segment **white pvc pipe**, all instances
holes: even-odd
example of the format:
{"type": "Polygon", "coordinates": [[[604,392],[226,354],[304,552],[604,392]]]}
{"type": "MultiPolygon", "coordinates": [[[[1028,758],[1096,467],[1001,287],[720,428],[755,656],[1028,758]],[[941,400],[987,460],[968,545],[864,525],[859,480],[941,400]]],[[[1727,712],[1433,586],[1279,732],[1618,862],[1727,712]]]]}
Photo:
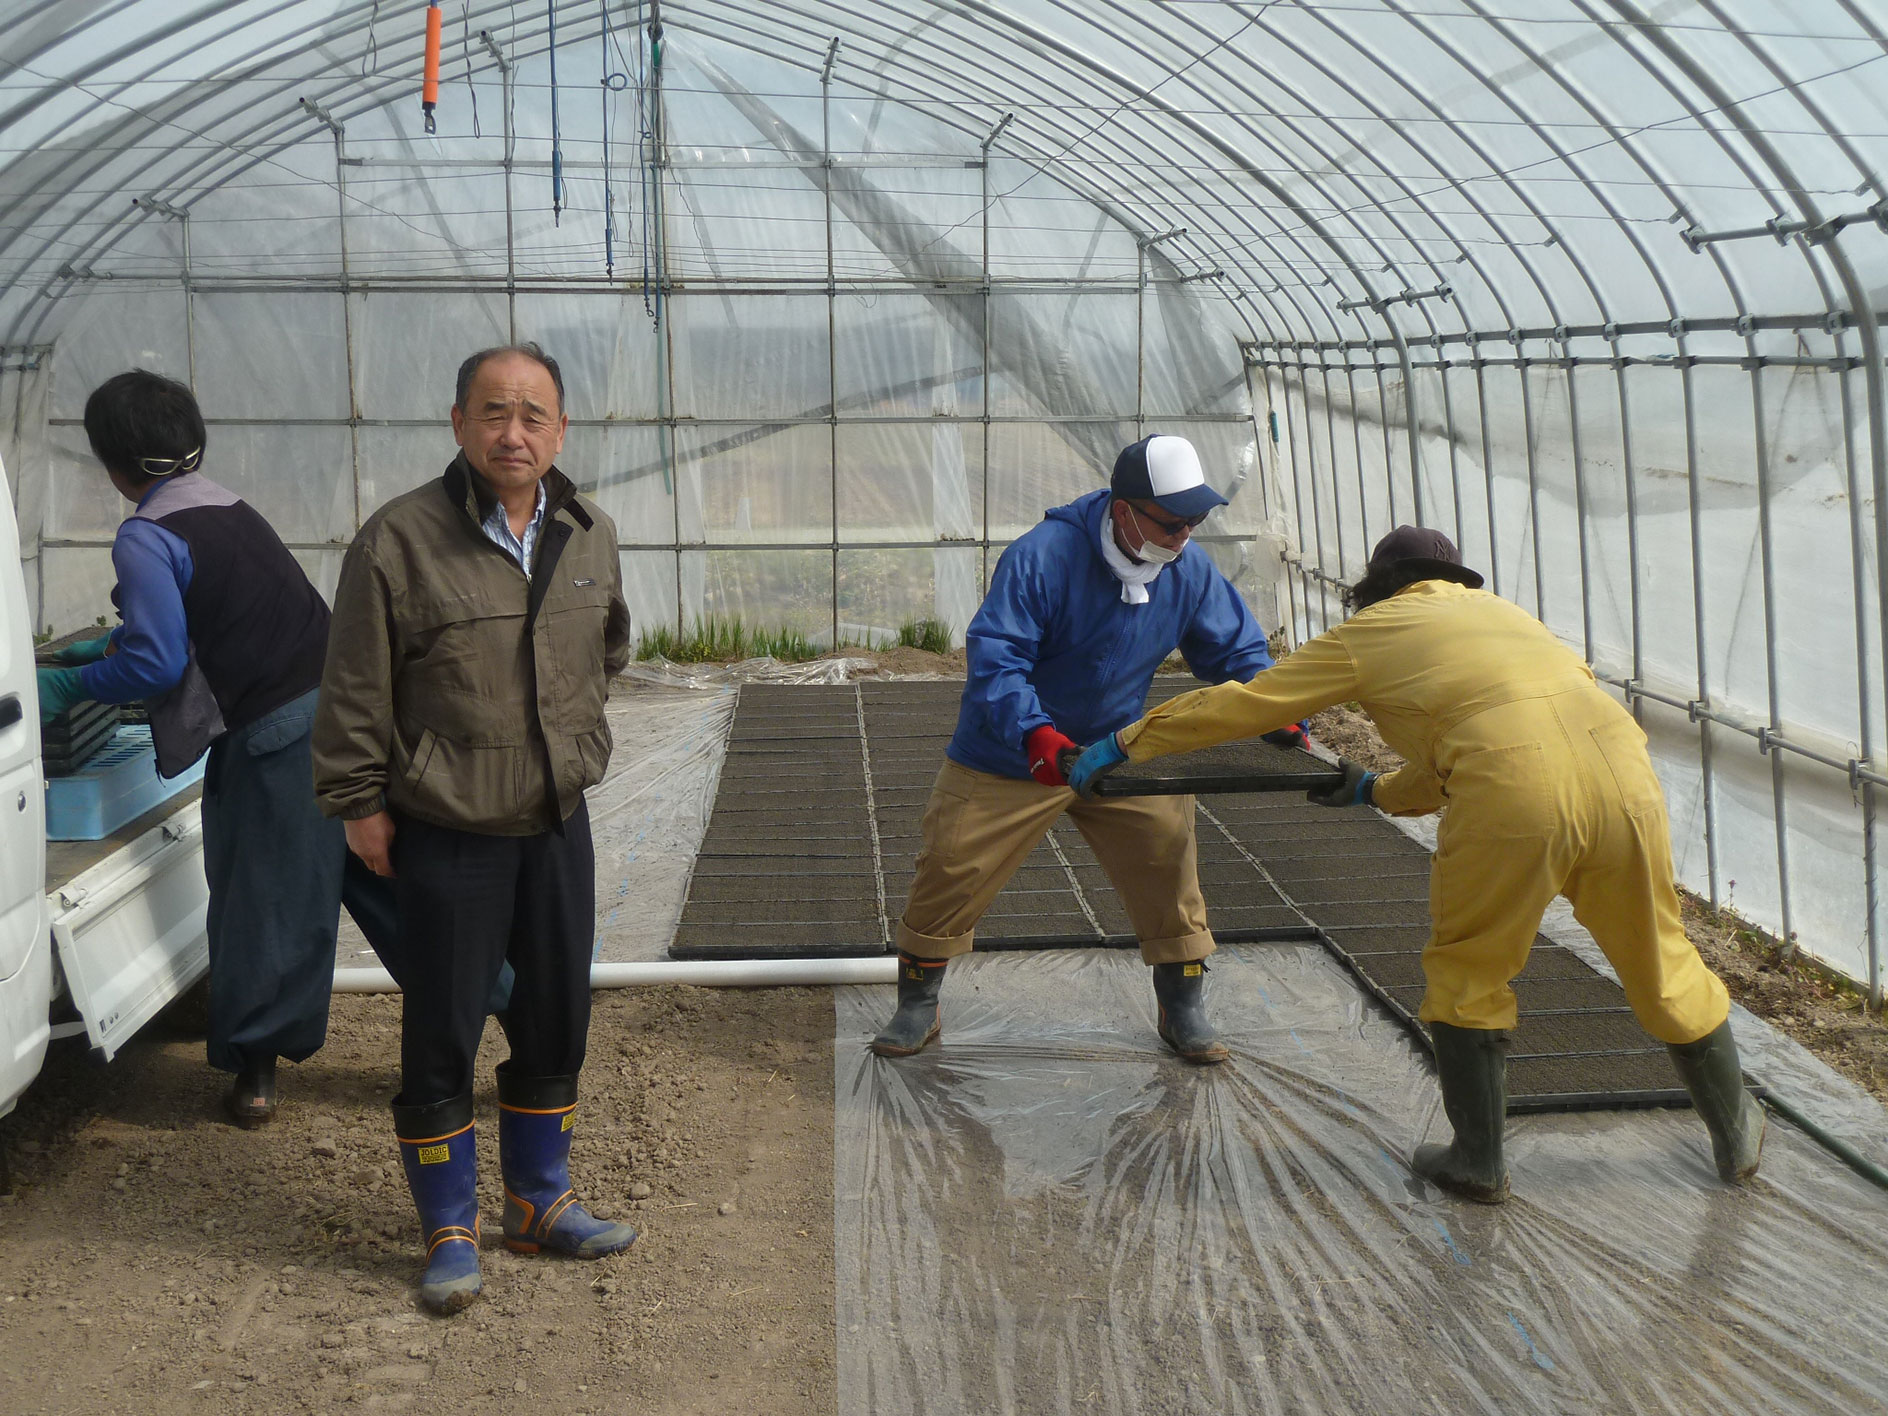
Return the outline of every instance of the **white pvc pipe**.
{"type": "MultiPolygon", "coordinates": [[[[591,979],[593,989],[674,984],[716,987],[827,986],[859,984],[888,984],[896,982],[896,957],[889,955],[863,958],[665,962],[593,963],[591,979]]],[[[332,989],[337,993],[391,993],[399,988],[385,968],[337,968],[332,989]]]]}

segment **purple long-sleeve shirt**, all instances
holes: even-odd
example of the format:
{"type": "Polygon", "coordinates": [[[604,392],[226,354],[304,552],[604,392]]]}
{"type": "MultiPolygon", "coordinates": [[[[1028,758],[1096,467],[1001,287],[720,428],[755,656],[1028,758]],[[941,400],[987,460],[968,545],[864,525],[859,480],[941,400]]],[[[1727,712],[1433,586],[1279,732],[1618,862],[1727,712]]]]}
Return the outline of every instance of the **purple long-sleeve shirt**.
{"type": "Polygon", "coordinates": [[[157,697],[180,681],[188,659],[188,633],[183,599],[195,572],[190,550],[185,540],[151,521],[133,516],[121,525],[113,542],[112,557],[117,579],[116,599],[123,623],[112,634],[114,653],[81,669],[81,683],[88,696],[107,703],[122,703],[157,697]]]}

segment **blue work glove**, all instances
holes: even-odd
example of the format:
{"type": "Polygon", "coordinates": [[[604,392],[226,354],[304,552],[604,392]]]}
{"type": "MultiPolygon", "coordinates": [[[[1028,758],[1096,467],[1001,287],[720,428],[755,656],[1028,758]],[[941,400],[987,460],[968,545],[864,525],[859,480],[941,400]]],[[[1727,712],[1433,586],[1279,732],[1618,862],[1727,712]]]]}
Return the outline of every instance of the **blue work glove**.
{"type": "Polygon", "coordinates": [[[1096,787],[1101,779],[1128,761],[1127,755],[1120,745],[1116,734],[1111,734],[1085,748],[1068,772],[1068,785],[1083,797],[1092,799],[1096,794],[1096,787]]]}
{"type": "Polygon", "coordinates": [[[37,684],[42,726],[48,724],[61,713],[76,703],[87,700],[90,696],[82,687],[79,667],[38,667],[37,672],[37,684]]]}
{"type": "Polygon", "coordinates": [[[108,633],[93,639],[77,641],[55,652],[52,656],[60,665],[81,666],[102,660],[107,654],[112,636],[108,633]]]}
{"type": "Polygon", "coordinates": [[[1261,741],[1274,746],[1285,748],[1305,749],[1308,745],[1308,723],[1302,721],[1261,735],[1261,741]]]}
{"type": "Polygon", "coordinates": [[[1338,766],[1343,775],[1340,781],[1327,788],[1316,788],[1306,792],[1306,801],[1326,807],[1338,808],[1373,804],[1372,789],[1377,775],[1346,759],[1339,758],[1338,766]]]}

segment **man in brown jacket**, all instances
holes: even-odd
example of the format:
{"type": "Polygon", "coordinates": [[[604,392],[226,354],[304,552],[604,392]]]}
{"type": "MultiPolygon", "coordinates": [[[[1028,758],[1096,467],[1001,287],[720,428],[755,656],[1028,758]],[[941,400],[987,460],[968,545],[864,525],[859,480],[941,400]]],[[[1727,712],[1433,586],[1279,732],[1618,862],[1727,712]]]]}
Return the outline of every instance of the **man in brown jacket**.
{"type": "Polygon", "coordinates": [[[567,1176],[571,1129],[589,1022],[595,861],[583,792],[601,779],[612,748],[604,711],[608,679],[628,662],[630,630],[613,523],[553,465],[567,429],[560,369],[540,348],[529,343],[474,353],[460,368],[451,420],[461,452],[440,478],[389,502],[368,520],[350,547],[339,580],[314,735],[315,788],[323,812],[343,819],[349,848],[377,873],[393,877],[408,963],[395,1127],[428,1252],[419,1297],[433,1311],[455,1312],[480,1292],[472,1075],[488,994],[507,959],[516,973],[506,1024],[512,1055],[497,1069],[506,1246],[596,1258],[629,1247],[635,1229],[595,1219],[576,1201],[567,1176]]]}

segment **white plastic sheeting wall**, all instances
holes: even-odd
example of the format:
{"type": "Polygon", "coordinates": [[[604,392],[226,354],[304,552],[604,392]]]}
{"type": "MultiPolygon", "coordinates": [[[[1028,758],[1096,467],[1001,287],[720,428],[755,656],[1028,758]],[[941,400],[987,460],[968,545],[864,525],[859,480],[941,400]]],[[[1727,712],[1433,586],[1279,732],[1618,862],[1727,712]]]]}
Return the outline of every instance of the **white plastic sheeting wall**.
{"type": "MultiPolygon", "coordinates": [[[[657,190],[616,177],[621,266],[607,279],[590,212],[604,206],[595,156],[570,158],[560,218],[526,206],[550,192],[544,142],[515,140],[508,265],[505,93],[518,131],[543,129],[525,109],[546,100],[525,71],[484,95],[483,134],[415,143],[407,113],[378,108],[310,137],[195,202],[186,221],[151,226],[105,270],[65,288],[60,333],[26,377],[46,409],[43,443],[25,416],[18,466],[45,499],[26,503],[40,625],[63,629],[105,610],[101,557],[123,508],[90,464],[79,419],[86,393],[109,373],[138,364],[193,381],[211,428],[210,471],[260,508],[327,589],[353,530],[385,500],[437,475],[454,453],[445,419],[457,363],[474,348],[535,339],[562,362],[572,426],[560,464],[617,519],[632,615],[645,628],[717,613],[857,642],[889,639],[905,620],[935,616],[962,636],[998,551],[1051,507],[1102,484],[1117,449],[1152,429],[1191,435],[1235,503],[1213,526],[1215,552],[1256,598],[1270,597],[1242,543],[1256,526],[1257,487],[1242,488],[1254,438],[1237,325],[1122,225],[1013,158],[983,164],[976,140],[906,113],[861,113],[857,98],[823,107],[816,80],[752,55],[691,42],[668,45],[667,158],[657,190]],[[1042,249],[1049,225],[1069,228],[1066,253],[1042,249]]],[[[601,152],[598,109],[566,102],[560,146],[575,155],[601,152]]],[[[561,62],[595,61],[595,43],[568,45],[561,62]]]]}

